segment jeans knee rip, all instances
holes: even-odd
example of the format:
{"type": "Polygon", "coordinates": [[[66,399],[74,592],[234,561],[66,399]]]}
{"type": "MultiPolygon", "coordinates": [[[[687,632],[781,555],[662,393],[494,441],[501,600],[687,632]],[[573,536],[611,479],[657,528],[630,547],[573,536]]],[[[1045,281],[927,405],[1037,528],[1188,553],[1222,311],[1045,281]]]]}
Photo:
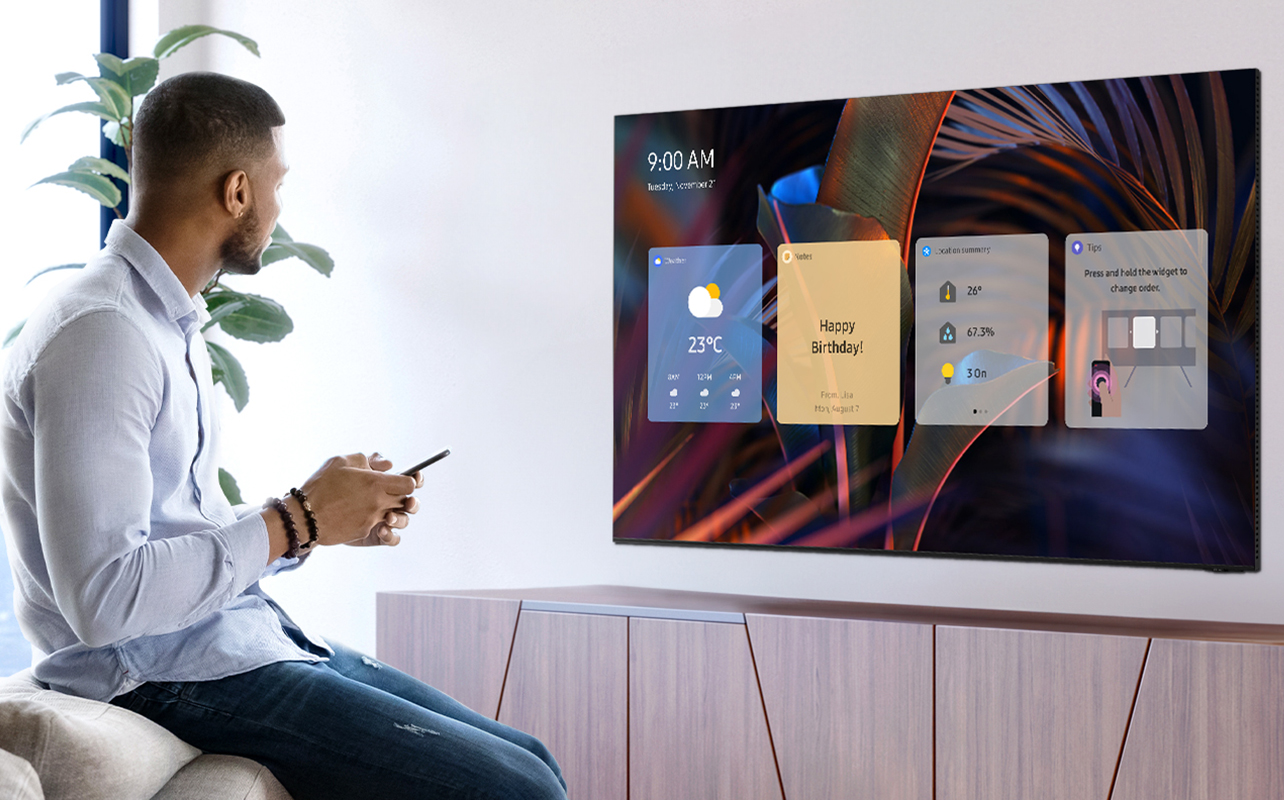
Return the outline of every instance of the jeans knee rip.
{"type": "Polygon", "coordinates": [[[424,728],[414,724],[405,724],[393,723],[397,729],[407,731],[421,737],[426,734],[430,734],[436,736],[440,736],[439,732],[424,728]]]}
{"type": "Polygon", "coordinates": [[[382,669],[382,664],[371,658],[367,656],[363,656],[361,660],[366,665],[371,667],[375,669],[382,669]]]}

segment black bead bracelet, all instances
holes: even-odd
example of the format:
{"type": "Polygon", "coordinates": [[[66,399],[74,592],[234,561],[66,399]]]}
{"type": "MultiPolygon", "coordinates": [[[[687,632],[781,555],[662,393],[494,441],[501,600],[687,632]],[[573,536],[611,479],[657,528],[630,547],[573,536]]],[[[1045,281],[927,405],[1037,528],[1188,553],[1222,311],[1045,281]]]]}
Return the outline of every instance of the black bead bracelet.
{"type": "Polygon", "coordinates": [[[309,549],[315,545],[318,539],[318,526],[314,511],[305,493],[297,488],[291,488],[289,493],[297,499],[303,509],[305,518],[309,533],[309,539],[307,543],[303,545],[303,549],[309,549]]]}
{"type": "Polygon", "coordinates": [[[298,558],[300,554],[300,541],[294,519],[285,502],[281,498],[272,497],[267,500],[265,505],[271,506],[278,512],[285,528],[289,544],[285,557],[290,558],[298,558]]]}

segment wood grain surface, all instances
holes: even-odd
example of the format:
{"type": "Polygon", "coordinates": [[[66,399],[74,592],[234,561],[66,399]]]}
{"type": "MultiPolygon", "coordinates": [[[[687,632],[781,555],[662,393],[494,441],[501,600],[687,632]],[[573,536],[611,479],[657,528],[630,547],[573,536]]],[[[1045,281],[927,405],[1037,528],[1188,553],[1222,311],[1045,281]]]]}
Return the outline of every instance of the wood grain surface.
{"type": "Polygon", "coordinates": [[[491,718],[496,718],[520,603],[516,600],[467,598],[387,593],[377,595],[376,653],[379,659],[444,692],[470,708],[491,718]]]}
{"type": "Polygon", "coordinates": [[[936,647],[936,798],[942,800],[1104,800],[1108,796],[1121,750],[1146,651],[1147,639],[1041,632],[938,627],[936,647]]]}
{"type": "Polygon", "coordinates": [[[959,626],[1089,633],[1106,635],[1284,644],[1284,625],[1176,619],[1119,617],[1110,616],[865,603],[687,591],[611,585],[585,585],[579,586],[394,593],[400,595],[433,595],[558,601],[608,605],[692,609],[778,615],[894,621],[959,626]]]}
{"type": "Polygon", "coordinates": [[[1257,645],[1158,640],[1152,642],[1112,800],[1278,800],[1284,796],[1284,648],[1257,645]]]}
{"type": "Polygon", "coordinates": [[[932,684],[933,630],[930,625],[753,615],[746,618],[786,798],[790,800],[831,800],[835,798],[879,798],[883,800],[932,800],[932,684]]]}
{"type": "Polygon", "coordinates": [[[744,625],[630,618],[630,797],[636,800],[730,800],[783,800],[744,625]]]}
{"type": "Polygon", "coordinates": [[[627,800],[628,691],[628,619],[623,617],[522,611],[519,616],[507,678],[499,711],[498,721],[538,737],[553,754],[562,770],[570,800],[627,800]]]}

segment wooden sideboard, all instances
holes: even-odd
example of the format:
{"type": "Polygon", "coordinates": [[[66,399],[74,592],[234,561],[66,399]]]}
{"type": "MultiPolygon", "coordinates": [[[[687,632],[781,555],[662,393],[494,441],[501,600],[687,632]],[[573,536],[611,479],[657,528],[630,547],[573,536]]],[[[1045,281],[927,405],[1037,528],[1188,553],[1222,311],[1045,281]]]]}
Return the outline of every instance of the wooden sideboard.
{"type": "Polygon", "coordinates": [[[1284,797],[1284,626],[1102,617],[831,602],[609,586],[378,594],[377,657],[455,697],[473,709],[537,736],[553,751],[564,771],[571,800],[833,800],[840,798],[927,800],[1275,800],[1284,797]]]}

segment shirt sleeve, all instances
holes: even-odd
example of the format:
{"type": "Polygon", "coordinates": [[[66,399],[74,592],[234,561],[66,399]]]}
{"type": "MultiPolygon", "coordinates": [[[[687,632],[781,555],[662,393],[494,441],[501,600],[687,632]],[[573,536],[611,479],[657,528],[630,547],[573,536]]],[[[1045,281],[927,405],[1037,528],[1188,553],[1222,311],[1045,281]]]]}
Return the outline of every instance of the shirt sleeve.
{"type": "Polygon", "coordinates": [[[149,537],[152,494],[151,432],[165,398],[166,387],[159,354],[130,322],[114,311],[97,311],[73,320],[47,345],[31,374],[32,385],[36,504],[39,534],[56,603],[78,639],[95,648],[135,637],[179,631],[225,605],[261,577],[268,554],[268,534],[261,516],[251,514],[228,526],[162,539],[149,537]]]}
{"type": "MultiPolygon", "coordinates": [[[[288,572],[296,569],[304,563],[312,551],[310,550],[297,558],[278,557],[266,566],[260,576],[261,578],[270,577],[283,572],[288,572]]],[[[244,519],[251,515],[256,515],[263,509],[250,503],[245,503],[232,506],[234,515],[239,519],[244,519]]]]}

